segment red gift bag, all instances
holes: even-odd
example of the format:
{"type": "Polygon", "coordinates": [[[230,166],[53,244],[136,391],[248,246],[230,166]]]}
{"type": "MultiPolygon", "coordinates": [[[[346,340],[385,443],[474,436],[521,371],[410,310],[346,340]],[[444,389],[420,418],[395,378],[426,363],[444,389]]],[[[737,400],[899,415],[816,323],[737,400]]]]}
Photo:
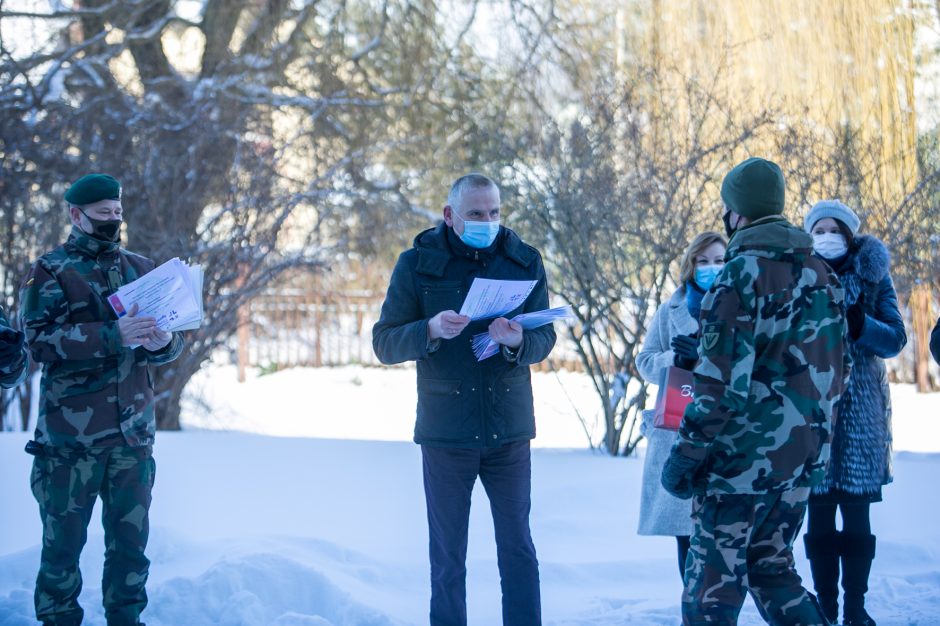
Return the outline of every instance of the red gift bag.
{"type": "Polygon", "coordinates": [[[670,366],[663,371],[659,387],[654,416],[654,427],[672,430],[678,430],[686,408],[693,399],[693,383],[692,372],[674,366],[670,366]]]}

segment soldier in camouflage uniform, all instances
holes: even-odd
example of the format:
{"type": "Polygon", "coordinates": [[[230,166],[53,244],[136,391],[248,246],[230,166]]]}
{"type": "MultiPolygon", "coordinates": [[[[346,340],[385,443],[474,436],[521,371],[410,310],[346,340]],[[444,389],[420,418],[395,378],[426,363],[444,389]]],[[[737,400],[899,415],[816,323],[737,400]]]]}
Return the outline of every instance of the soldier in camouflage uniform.
{"type": "Polygon", "coordinates": [[[25,334],[10,327],[9,322],[2,308],[0,308],[0,388],[10,388],[15,387],[25,380],[28,372],[28,355],[25,343],[25,334]]]}
{"type": "Polygon", "coordinates": [[[73,227],[66,243],[39,258],[33,265],[21,290],[21,317],[33,358],[42,365],[40,414],[34,439],[26,450],[35,455],[31,483],[43,524],[43,546],[35,596],[36,617],[44,624],[67,625],[80,624],[84,613],[78,603],[82,580],[78,565],[94,503],[100,496],[106,549],[102,588],[108,626],[136,625],[147,602],[145,587],[150,562],[144,555],[149,529],[148,515],[155,470],[152,452],[155,430],[154,400],[149,365],[171,362],[183,349],[180,335],[159,330],[153,317],[136,316],[136,304],[119,320],[105,299],[119,287],[154,269],[153,261],[120,248],[121,205],[119,183],[109,176],[97,174],[80,178],[65,194],[73,227]]]}
{"type": "Polygon", "coordinates": [[[833,414],[848,377],[850,363],[846,346],[842,290],[836,277],[824,262],[812,255],[812,238],[782,218],[784,185],[781,169],[771,162],[751,158],[734,168],[723,181],[721,194],[727,210],[723,218],[730,238],[724,269],[704,299],[701,314],[700,360],[694,371],[694,401],[686,411],[678,436],[662,476],[663,485],[677,497],[693,498],[694,531],[686,567],[682,609],[684,624],[735,624],[747,589],[770,624],[827,625],[814,597],[804,589],[794,567],[792,545],[800,529],[811,486],[821,481],[828,458],[833,414]]]}

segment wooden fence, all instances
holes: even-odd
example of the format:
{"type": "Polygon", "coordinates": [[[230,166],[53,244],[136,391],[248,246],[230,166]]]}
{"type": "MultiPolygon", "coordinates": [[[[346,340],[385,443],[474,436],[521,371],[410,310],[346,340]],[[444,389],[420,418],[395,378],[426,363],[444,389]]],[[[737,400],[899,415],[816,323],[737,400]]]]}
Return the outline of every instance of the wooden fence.
{"type": "MultiPolygon", "coordinates": [[[[242,314],[242,323],[237,337],[239,376],[243,380],[245,369],[250,366],[273,370],[302,366],[320,367],[355,364],[376,365],[380,364],[372,349],[372,327],[378,319],[384,295],[367,292],[342,292],[320,293],[298,289],[288,289],[264,294],[253,301],[242,314]]],[[[559,332],[559,340],[550,362],[541,364],[535,369],[549,369],[553,367],[581,371],[581,365],[575,352],[562,346],[564,340],[559,332]]]]}
{"type": "MultiPolygon", "coordinates": [[[[365,291],[318,291],[298,288],[273,291],[256,298],[242,314],[243,321],[238,334],[238,362],[240,379],[244,379],[245,369],[249,366],[272,370],[301,366],[336,366],[353,364],[380,365],[372,349],[372,327],[379,317],[384,294],[365,291]]],[[[926,345],[935,318],[931,306],[932,298],[929,290],[919,290],[915,295],[904,313],[908,323],[909,343],[900,356],[887,362],[892,381],[916,382],[920,391],[937,389],[936,367],[930,363],[926,345]]],[[[584,371],[576,351],[562,329],[558,328],[558,342],[549,359],[534,368],[538,370],[565,369],[572,371],[584,371]]]]}
{"type": "Polygon", "coordinates": [[[371,345],[371,328],[378,318],[382,299],[370,293],[333,293],[327,294],[297,290],[283,290],[265,294],[253,300],[247,313],[243,314],[249,323],[242,324],[239,336],[239,364],[278,369],[300,366],[327,366],[353,364],[379,364],[371,345]]]}

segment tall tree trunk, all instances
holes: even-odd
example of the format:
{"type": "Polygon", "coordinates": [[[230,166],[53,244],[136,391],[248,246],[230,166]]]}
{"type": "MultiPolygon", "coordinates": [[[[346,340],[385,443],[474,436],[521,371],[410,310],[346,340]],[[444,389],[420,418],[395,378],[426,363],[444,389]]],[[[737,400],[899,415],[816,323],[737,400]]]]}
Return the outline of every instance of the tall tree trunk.
{"type": "Polygon", "coordinates": [[[932,293],[929,284],[922,284],[915,287],[909,301],[912,317],[912,327],[914,335],[914,366],[915,380],[918,392],[925,393],[931,391],[930,379],[928,371],[930,359],[929,344],[933,321],[931,310],[932,293]]]}

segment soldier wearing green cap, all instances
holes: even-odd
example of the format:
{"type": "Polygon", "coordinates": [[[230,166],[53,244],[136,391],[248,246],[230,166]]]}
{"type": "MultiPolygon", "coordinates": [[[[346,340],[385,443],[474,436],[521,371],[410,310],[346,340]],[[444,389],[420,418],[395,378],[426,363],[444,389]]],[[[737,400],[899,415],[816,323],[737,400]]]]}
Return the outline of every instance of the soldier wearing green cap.
{"type": "Polygon", "coordinates": [[[811,487],[822,480],[827,462],[834,414],[849,375],[850,359],[846,339],[842,287],[832,270],[813,253],[813,238],[783,218],[784,180],[778,165],[753,157],[733,168],[725,178],[720,192],[726,208],[723,219],[730,238],[723,269],[702,302],[699,359],[693,373],[694,399],[685,412],[675,444],[661,475],[664,488],[679,498],[692,498],[693,535],[685,569],[682,611],[684,624],[735,624],[747,591],[751,593],[768,624],[815,626],[828,624],[815,598],[803,587],[795,568],[791,547],[800,530],[811,487]]]}
{"type": "Polygon", "coordinates": [[[149,367],[173,361],[182,351],[182,336],[159,329],[153,317],[137,316],[137,305],[118,319],[106,300],[118,288],[153,270],[154,262],[119,246],[123,213],[120,182],[105,174],[91,174],[78,179],[65,194],[72,226],[68,241],[35,261],[21,288],[21,319],[31,353],[42,369],[40,412],[34,438],[26,447],[34,457],[30,486],[38,502],[43,531],[41,561],[34,599],[37,619],[47,625],[78,625],[84,616],[78,600],[82,585],[79,561],[95,501],[101,499],[106,548],[102,589],[107,626],[136,626],[147,601],[145,586],[150,564],[144,553],[149,531],[148,515],[155,470],[152,452],[155,430],[154,399],[149,367]]]}

